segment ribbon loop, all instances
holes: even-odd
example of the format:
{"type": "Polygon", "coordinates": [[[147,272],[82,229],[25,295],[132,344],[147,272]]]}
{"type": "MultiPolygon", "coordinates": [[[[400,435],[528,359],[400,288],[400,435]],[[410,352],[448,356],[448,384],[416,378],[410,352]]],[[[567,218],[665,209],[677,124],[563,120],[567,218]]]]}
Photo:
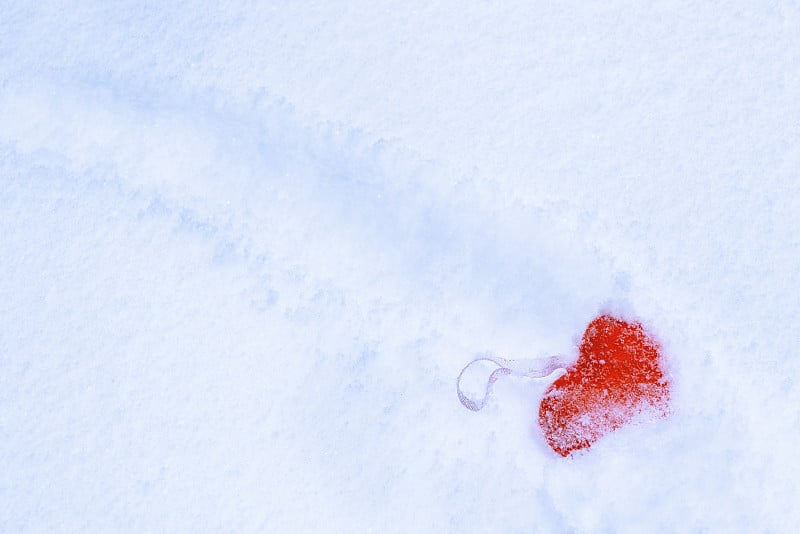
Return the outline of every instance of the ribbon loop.
{"type": "Polygon", "coordinates": [[[512,375],[533,378],[540,378],[545,377],[559,369],[566,368],[569,362],[564,358],[560,356],[526,360],[509,360],[488,355],[481,355],[470,362],[462,369],[457,379],[457,392],[460,402],[468,409],[475,412],[480,411],[486,404],[491,394],[493,385],[501,376],[512,375]],[[482,398],[475,400],[469,398],[463,391],[461,385],[462,378],[466,371],[474,364],[483,361],[487,361],[499,366],[489,375],[482,398]]]}

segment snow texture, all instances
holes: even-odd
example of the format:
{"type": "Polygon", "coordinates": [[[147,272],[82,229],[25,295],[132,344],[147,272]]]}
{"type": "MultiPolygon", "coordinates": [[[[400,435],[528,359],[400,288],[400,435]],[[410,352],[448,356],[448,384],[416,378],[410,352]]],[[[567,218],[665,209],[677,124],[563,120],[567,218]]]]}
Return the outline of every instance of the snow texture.
{"type": "Polygon", "coordinates": [[[0,2],[0,531],[485,532],[797,532],[800,528],[800,362],[800,98],[800,8],[792,2],[397,2],[0,2]],[[455,377],[478,352],[514,359],[561,354],[575,358],[584,327],[602,310],[641,320],[663,345],[673,386],[671,417],[624,427],[566,460],[548,448],[535,421],[547,379],[503,378],[480,414],[463,409],[455,395],[455,377]]]}

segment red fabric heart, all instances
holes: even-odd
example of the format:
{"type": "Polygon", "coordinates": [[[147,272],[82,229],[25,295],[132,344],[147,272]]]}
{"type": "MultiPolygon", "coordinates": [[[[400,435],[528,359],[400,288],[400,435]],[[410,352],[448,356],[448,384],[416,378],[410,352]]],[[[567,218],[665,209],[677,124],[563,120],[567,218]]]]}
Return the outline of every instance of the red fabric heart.
{"type": "Polygon", "coordinates": [[[629,422],[639,414],[647,413],[660,417],[667,415],[670,395],[670,384],[661,368],[660,346],[647,334],[640,323],[630,323],[605,314],[596,318],[588,325],[579,348],[579,357],[576,363],[571,367],[548,388],[540,404],[539,424],[549,445],[560,455],[567,456],[577,450],[590,447],[597,439],[629,422]]]}

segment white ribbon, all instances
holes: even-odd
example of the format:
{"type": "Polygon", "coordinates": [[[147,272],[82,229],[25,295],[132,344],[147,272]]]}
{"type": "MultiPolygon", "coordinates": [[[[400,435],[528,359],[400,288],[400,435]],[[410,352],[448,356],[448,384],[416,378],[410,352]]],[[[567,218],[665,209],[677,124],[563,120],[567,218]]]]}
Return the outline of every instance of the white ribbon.
{"type": "Polygon", "coordinates": [[[542,378],[547,376],[559,369],[566,368],[570,363],[566,358],[559,356],[553,356],[545,358],[522,360],[509,360],[488,355],[481,355],[470,362],[462,369],[457,379],[457,392],[460,402],[469,410],[477,412],[483,408],[490,397],[493,385],[501,376],[512,375],[533,378],[542,378]],[[481,361],[489,361],[498,366],[489,376],[485,389],[483,397],[476,400],[471,399],[462,391],[461,382],[464,373],[474,364],[481,361]]]}

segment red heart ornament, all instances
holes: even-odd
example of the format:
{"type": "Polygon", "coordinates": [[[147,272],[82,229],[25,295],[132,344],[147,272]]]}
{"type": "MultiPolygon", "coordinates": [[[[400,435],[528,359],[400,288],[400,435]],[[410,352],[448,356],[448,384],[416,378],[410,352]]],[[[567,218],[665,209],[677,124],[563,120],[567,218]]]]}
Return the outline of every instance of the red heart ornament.
{"type": "Polygon", "coordinates": [[[547,389],[541,402],[539,412],[539,423],[547,442],[553,450],[562,456],[567,456],[577,450],[587,448],[604,435],[628,423],[641,414],[651,414],[659,418],[667,415],[670,395],[670,384],[661,368],[661,348],[646,332],[639,322],[632,323],[606,315],[600,315],[588,325],[579,347],[579,357],[576,363],[572,366],[547,389]]]}

